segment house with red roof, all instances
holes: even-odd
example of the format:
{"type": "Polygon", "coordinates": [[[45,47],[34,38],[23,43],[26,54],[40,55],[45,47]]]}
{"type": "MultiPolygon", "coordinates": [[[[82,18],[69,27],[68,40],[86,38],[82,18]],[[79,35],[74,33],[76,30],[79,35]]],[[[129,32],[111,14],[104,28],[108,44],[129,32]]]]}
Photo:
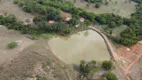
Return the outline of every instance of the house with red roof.
{"type": "Polygon", "coordinates": [[[84,18],[80,18],[80,22],[84,22],[86,20],[84,18]]]}
{"type": "Polygon", "coordinates": [[[54,23],[54,21],[50,20],[47,22],[50,24],[54,23]]]}

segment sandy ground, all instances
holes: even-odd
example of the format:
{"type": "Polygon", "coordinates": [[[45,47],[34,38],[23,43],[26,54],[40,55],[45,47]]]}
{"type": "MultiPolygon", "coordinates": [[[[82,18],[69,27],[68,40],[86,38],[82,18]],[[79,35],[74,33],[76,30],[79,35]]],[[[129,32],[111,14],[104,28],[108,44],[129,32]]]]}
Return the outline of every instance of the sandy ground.
{"type": "Polygon", "coordinates": [[[18,32],[13,30],[9,30],[5,28],[7,27],[0,27],[0,64],[2,64],[11,60],[17,56],[18,56],[19,52],[20,52],[25,48],[34,43],[35,41],[29,39],[22,35],[18,32]],[[7,45],[11,42],[13,41],[15,41],[19,42],[19,44],[17,48],[13,49],[9,49],[8,50],[7,45]]]}
{"type": "Polygon", "coordinates": [[[142,64],[142,42],[141,44],[142,41],[140,41],[135,45],[134,45],[129,48],[124,46],[120,46],[120,48],[118,50],[119,55],[121,59],[121,64],[122,64],[121,68],[122,66],[124,73],[125,71],[125,74],[130,76],[130,78],[132,78],[134,80],[141,80],[142,78],[142,66],[141,68],[142,64]]]}
{"type": "Polygon", "coordinates": [[[2,0],[2,3],[0,3],[0,15],[4,15],[13,14],[21,21],[24,21],[28,19],[32,19],[34,16],[30,14],[23,12],[23,10],[17,6],[18,5],[13,4],[13,0],[2,0]]]}
{"type": "Polygon", "coordinates": [[[94,4],[90,4],[90,6],[88,7],[85,5],[88,3],[82,0],[76,0],[76,1],[75,5],[80,8],[87,10],[89,12],[93,12],[98,14],[103,13],[113,13],[117,15],[121,15],[119,16],[130,18],[131,13],[134,13],[136,9],[135,8],[136,3],[132,2],[130,4],[129,0],[111,0],[111,2],[108,0],[109,4],[107,5],[102,4],[100,8],[98,9],[94,7],[96,5],[94,4]],[[116,2],[118,3],[115,3],[116,2]]]}

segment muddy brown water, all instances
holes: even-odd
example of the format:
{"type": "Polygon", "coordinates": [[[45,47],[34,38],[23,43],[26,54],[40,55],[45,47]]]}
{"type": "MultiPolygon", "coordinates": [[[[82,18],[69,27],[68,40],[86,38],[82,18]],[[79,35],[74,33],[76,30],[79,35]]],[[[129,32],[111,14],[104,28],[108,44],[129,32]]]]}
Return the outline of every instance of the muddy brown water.
{"type": "Polygon", "coordinates": [[[102,37],[96,32],[92,30],[86,30],[88,31],[83,31],[76,34],[72,35],[68,38],[54,37],[50,40],[48,41],[49,47],[50,47],[52,52],[59,58],[65,62],[71,64],[77,64],[81,61],[80,60],[90,61],[91,60],[95,60],[99,61],[108,60],[110,59],[110,55],[108,51],[105,43],[102,37]]]}

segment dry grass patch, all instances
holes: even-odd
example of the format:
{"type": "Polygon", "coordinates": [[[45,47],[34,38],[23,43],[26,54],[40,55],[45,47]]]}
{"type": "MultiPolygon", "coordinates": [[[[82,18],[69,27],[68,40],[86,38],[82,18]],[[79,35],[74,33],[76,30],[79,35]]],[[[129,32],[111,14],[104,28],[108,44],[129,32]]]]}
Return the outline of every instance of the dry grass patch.
{"type": "MultiPolygon", "coordinates": [[[[47,41],[43,40],[42,40],[30,46],[25,49],[15,58],[9,63],[7,63],[2,66],[0,66],[0,80],[23,80],[33,78],[33,79],[36,78],[36,79],[40,80],[40,78],[42,79],[41,80],[46,78],[50,80],[68,80],[68,73],[67,75],[66,70],[60,65],[63,65],[63,63],[53,55],[49,48],[44,44],[47,44],[47,41]],[[52,64],[46,64],[45,67],[49,66],[50,68],[48,73],[48,71],[44,71],[43,66],[44,63],[48,63],[48,60],[51,59],[52,64]],[[37,76],[36,75],[42,76],[40,77],[39,79],[39,77],[37,78],[37,76]],[[49,75],[50,71],[52,71],[51,75],[49,75]],[[40,64],[41,64],[40,66],[36,66],[40,64]]],[[[68,69],[70,68],[65,67],[68,69]]],[[[70,73],[69,70],[68,72],[70,73]]],[[[73,80],[75,80],[74,78],[73,80]]]]}
{"type": "Polygon", "coordinates": [[[104,13],[113,13],[117,15],[121,15],[119,16],[130,18],[131,13],[134,13],[136,11],[135,7],[136,3],[132,2],[129,2],[129,0],[106,0],[109,2],[108,5],[105,5],[105,3],[102,4],[100,8],[95,8],[95,4],[89,4],[88,6],[88,3],[82,0],[76,0],[76,3],[74,3],[77,7],[87,10],[88,12],[92,12],[97,14],[104,13]]]}
{"type": "Polygon", "coordinates": [[[16,5],[13,4],[13,0],[1,0],[0,5],[0,15],[6,15],[13,14],[21,21],[25,21],[29,19],[29,20],[33,18],[34,16],[30,14],[24,12],[21,8],[16,5]]]}

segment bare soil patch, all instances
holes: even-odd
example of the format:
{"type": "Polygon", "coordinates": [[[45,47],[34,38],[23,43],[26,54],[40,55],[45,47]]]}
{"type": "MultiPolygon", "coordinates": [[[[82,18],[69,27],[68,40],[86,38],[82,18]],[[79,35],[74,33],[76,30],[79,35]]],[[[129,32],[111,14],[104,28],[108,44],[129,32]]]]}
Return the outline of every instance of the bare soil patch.
{"type": "Polygon", "coordinates": [[[13,30],[9,30],[5,27],[0,27],[0,45],[1,43],[0,48],[0,65],[6,62],[8,62],[17,56],[18,56],[19,52],[20,52],[25,48],[34,43],[36,41],[31,40],[27,38],[23,35],[22,35],[18,32],[13,30]],[[18,43],[18,47],[17,47],[13,49],[8,49],[8,45],[10,42],[14,42],[13,41],[18,43]]]}
{"type": "Polygon", "coordinates": [[[75,77],[72,72],[72,68],[70,68],[57,58],[55,57],[46,44],[47,44],[47,40],[39,40],[39,41],[26,48],[21,52],[20,52],[18,56],[11,60],[11,62],[5,64],[0,66],[0,80],[36,80],[36,75],[38,75],[47,78],[47,80],[76,80],[75,77]],[[50,60],[51,62],[48,61],[50,60]]]}
{"type": "Polygon", "coordinates": [[[67,17],[71,18],[73,16],[69,13],[67,13],[62,11],[61,14],[62,17],[67,18],[67,17]]]}
{"type": "Polygon", "coordinates": [[[129,48],[124,46],[121,46],[118,50],[119,52],[117,53],[121,53],[119,55],[121,59],[121,62],[120,62],[122,65],[123,71],[129,75],[132,80],[141,80],[142,79],[141,75],[142,77],[142,66],[141,68],[142,64],[141,62],[142,58],[142,55],[141,57],[142,51],[142,45],[140,40],[136,45],[133,45],[133,46],[129,48]],[[128,68],[128,72],[127,70],[128,68]]]}

